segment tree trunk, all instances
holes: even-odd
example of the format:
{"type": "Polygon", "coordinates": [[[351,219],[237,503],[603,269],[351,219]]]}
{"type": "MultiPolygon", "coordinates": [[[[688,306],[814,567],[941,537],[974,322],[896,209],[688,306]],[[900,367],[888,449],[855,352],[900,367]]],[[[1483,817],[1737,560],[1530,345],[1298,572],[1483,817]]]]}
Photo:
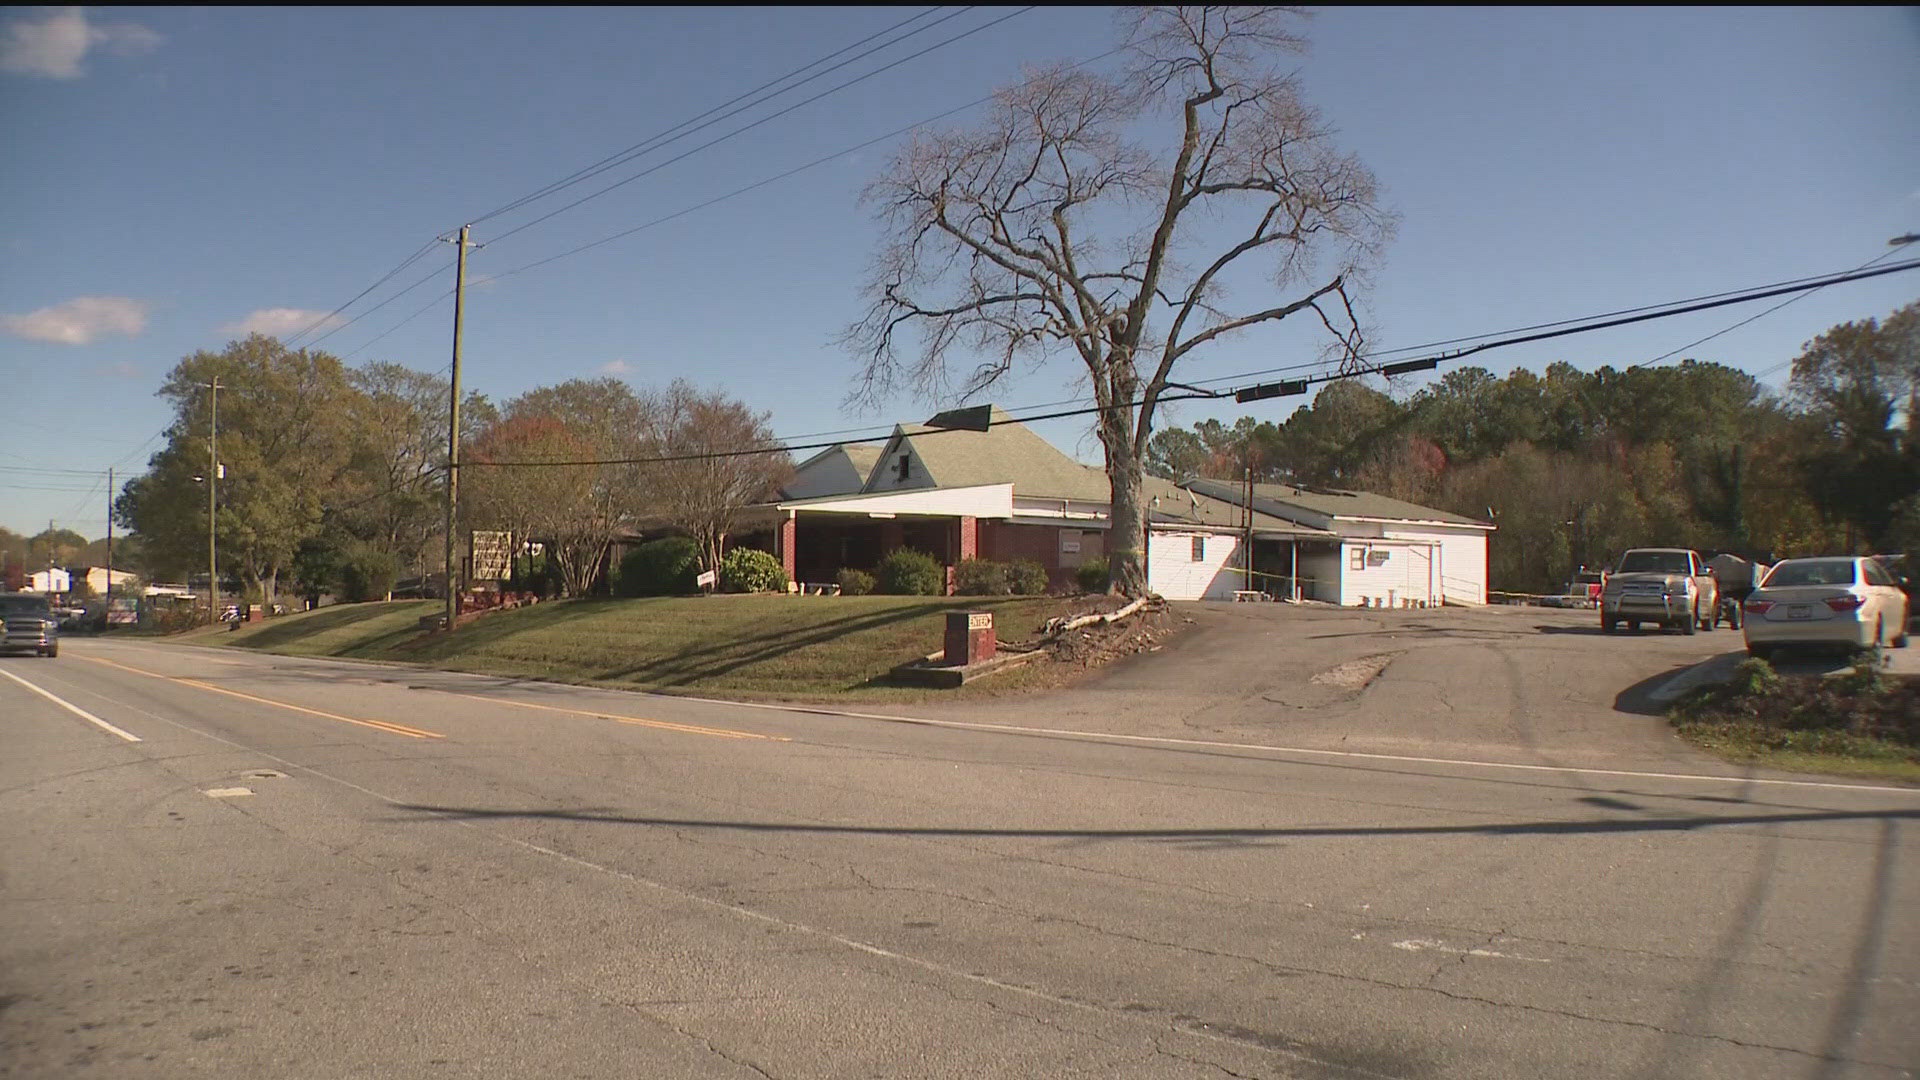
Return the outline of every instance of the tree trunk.
{"type": "Polygon", "coordinates": [[[1127,412],[1107,413],[1101,422],[1101,438],[1106,451],[1106,471],[1111,487],[1108,530],[1106,539],[1109,575],[1109,591],[1134,598],[1145,595],[1147,584],[1142,546],[1144,527],[1140,497],[1142,464],[1127,430],[1127,412]]]}

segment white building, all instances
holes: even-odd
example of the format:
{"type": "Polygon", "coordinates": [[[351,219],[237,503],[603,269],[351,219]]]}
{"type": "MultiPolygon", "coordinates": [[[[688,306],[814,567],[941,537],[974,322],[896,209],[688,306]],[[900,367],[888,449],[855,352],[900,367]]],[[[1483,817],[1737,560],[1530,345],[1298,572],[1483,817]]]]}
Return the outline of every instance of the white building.
{"type": "MultiPolygon", "coordinates": [[[[1396,607],[1447,604],[1477,605],[1487,603],[1487,546],[1492,524],[1370,493],[1334,489],[1260,484],[1253,485],[1252,507],[1257,513],[1318,531],[1327,541],[1292,544],[1300,596],[1348,606],[1396,607]]],[[[1184,487],[1242,507],[1246,502],[1246,487],[1228,481],[1194,480],[1184,487]]]]}
{"type": "Polygon", "coordinates": [[[71,578],[67,570],[56,568],[29,573],[26,591],[49,594],[65,594],[71,590],[71,578]]]}

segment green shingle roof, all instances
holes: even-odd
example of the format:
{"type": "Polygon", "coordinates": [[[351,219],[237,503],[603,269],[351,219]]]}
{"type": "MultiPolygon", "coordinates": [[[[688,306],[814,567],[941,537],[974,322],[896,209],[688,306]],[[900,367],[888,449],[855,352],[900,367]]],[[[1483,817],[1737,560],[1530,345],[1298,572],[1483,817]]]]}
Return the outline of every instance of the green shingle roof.
{"type": "MultiPolygon", "coordinates": [[[[1257,511],[1266,503],[1271,511],[1289,506],[1331,517],[1380,519],[1394,521],[1417,521],[1490,527],[1486,522],[1388,497],[1370,493],[1328,488],[1307,488],[1277,484],[1254,484],[1254,503],[1257,511]]],[[[1201,479],[1187,482],[1184,486],[1237,504],[1244,499],[1244,486],[1233,482],[1201,479]]]]}
{"type": "Polygon", "coordinates": [[[1103,472],[1073,460],[994,405],[989,412],[996,425],[983,432],[938,429],[919,424],[899,425],[875,464],[863,490],[869,492],[895,489],[887,468],[906,445],[925,470],[926,480],[914,477],[904,487],[960,487],[1012,483],[1016,496],[1107,502],[1110,492],[1103,472]]]}

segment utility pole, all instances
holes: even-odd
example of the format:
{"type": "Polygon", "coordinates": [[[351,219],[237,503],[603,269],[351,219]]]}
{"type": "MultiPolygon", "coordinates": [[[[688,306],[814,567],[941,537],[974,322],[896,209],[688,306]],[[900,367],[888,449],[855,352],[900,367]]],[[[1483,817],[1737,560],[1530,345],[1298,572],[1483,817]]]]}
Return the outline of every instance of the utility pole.
{"type": "Polygon", "coordinates": [[[216,375],[210,384],[206,384],[210,390],[209,468],[207,476],[209,498],[208,507],[209,624],[218,623],[218,588],[216,550],[216,486],[220,471],[217,452],[217,394],[220,384],[216,375]]]}
{"type": "Polygon", "coordinates": [[[107,526],[106,545],[107,583],[105,592],[106,606],[110,614],[113,592],[113,560],[112,556],[113,524],[112,518],[114,489],[113,480],[113,467],[107,469],[107,526]]]}
{"type": "Polygon", "coordinates": [[[457,244],[455,303],[450,388],[450,415],[445,516],[445,563],[446,579],[445,624],[449,633],[453,629],[458,612],[457,574],[455,560],[455,523],[458,488],[460,436],[460,372],[466,251],[469,245],[470,225],[463,225],[458,233],[457,244]]]}
{"type": "Polygon", "coordinates": [[[1253,486],[1252,471],[1249,463],[1245,471],[1245,575],[1244,589],[1251,592],[1254,588],[1253,552],[1254,548],[1253,505],[1253,486]]]}

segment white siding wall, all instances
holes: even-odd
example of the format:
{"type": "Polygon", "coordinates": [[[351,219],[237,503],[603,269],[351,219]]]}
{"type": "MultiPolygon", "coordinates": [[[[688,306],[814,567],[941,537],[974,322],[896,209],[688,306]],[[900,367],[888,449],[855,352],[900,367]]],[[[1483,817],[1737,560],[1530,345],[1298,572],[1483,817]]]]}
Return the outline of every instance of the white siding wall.
{"type": "Polygon", "coordinates": [[[1438,543],[1436,579],[1444,590],[1446,602],[1460,604],[1483,604],[1487,602],[1487,560],[1488,530],[1473,528],[1423,525],[1398,527],[1388,531],[1388,536],[1438,543]]]}
{"type": "Polygon", "coordinates": [[[1230,535],[1154,530],[1149,533],[1147,554],[1149,589],[1170,600],[1231,599],[1235,591],[1243,587],[1244,577],[1238,566],[1239,538],[1230,535]],[[1203,559],[1195,562],[1192,557],[1195,537],[1203,537],[1203,559]]]}
{"type": "Polygon", "coordinates": [[[1423,543],[1379,540],[1350,542],[1342,546],[1340,602],[1345,605],[1358,605],[1399,607],[1408,601],[1434,603],[1438,577],[1431,570],[1432,550],[1423,543]],[[1364,569],[1353,569],[1352,560],[1357,551],[1367,564],[1364,569]],[[1376,565],[1374,559],[1383,554],[1386,558],[1376,565]]]}

